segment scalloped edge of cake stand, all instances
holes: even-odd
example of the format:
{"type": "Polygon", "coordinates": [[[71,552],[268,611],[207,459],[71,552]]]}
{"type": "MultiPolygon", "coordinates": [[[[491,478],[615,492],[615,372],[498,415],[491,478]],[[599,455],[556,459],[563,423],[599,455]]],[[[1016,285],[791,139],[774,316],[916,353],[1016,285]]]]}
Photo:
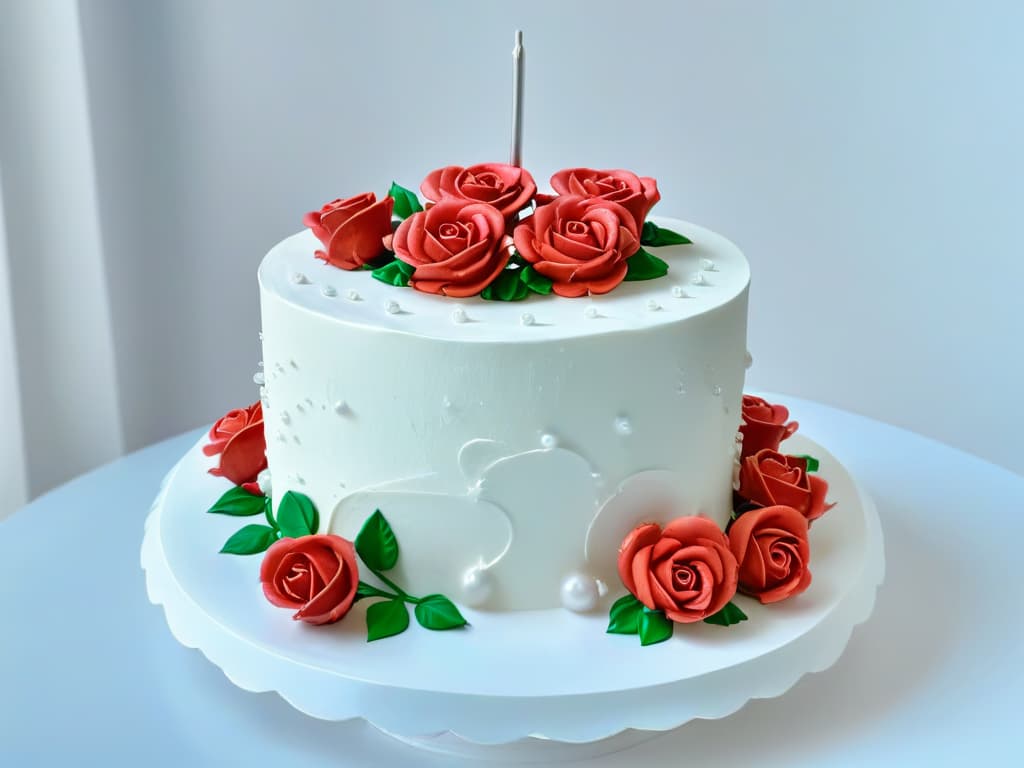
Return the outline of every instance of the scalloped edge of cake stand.
{"type": "Polygon", "coordinates": [[[806,674],[826,670],[840,658],[855,627],[870,617],[885,570],[882,530],[875,505],[837,460],[831,464],[848,477],[853,497],[840,499],[845,508],[855,504],[865,524],[865,551],[856,583],[851,583],[839,601],[804,633],[762,655],[704,675],[661,684],[582,695],[497,696],[407,688],[346,676],[290,659],[256,639],[245,636],[208,613],[179,583],[165,557],[159,523],[171,485],[188,480],[177,476],[189,453],[166,476],[146,520],[141,555],[149,601],[162,607],[171,632],[181,645],[198,650],[237,686],[251,692],[275,692],[297,709],[319,719],[342,721],[361,718],[388,735],[419,748],[477,758],[506,760],[577,759],[619,751],[698,719],[716,719],[730,715],[752,699],[780,697],[806,674]]]}

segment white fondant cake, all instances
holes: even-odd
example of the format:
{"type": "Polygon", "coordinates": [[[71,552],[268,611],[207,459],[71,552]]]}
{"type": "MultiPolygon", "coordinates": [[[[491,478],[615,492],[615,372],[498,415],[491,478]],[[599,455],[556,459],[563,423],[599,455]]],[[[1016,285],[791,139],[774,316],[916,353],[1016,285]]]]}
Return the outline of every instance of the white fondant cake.
{"type": "Polygon", "coordinates": [[[264,363],[263,413],[274,499],[290,489],[309,496],[321,512],[319,529],[352,539],[375,508],[383,509],[404,549],[395,577],[485,609],[592,608],[606,584],[616,583],[616,552],[625,535],[642,520],[663,523],[682,514],[703,513],[724,528],[729,517],[745,367],[748,265],[740,251],[724,237],[689,223],[655,218],[655,222],[686,234],[694,244],[657,249],[670,271],[664,279],[624,283],[609,294],[573,299],[550,295],[512,302],[449,298],[384,284],[363,270],[343,271],[313,259],[319,241],[307,230],[272,248],[259,269],[264,363]]]}

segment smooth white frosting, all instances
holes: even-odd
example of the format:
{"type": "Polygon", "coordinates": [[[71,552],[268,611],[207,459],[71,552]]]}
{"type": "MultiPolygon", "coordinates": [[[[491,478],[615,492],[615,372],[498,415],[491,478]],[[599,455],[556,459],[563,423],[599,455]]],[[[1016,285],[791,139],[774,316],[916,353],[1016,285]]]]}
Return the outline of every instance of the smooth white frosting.
{"type": "Polygon", "coordinates": [[[683,221],[655,220],[692,238],[694,245],[650,249],[671,266],[666,278],[623,284],[607,295],[575,299],[539,295],[522,302],[449,299],[380,283],[366,271],[345,272],[315,260],[316,239],[306,230],[272,248],[260,267],[265,383],[264,413],[275,496],[292,489],[309,495],[321,510],[322,528],[353,538],[364,518],[378,506],[390,520],[404,549],[397,576],[417,592],[437,591],[497,610],[555,607],[563,602],[565,584],[613,578],[616,545],[634,524],[644,520],[663,522],[684,512],[704,512],[724,526],[729,513],[735,444],[745,369],[748,264],[737,248],[719,235],[683,221]]]}

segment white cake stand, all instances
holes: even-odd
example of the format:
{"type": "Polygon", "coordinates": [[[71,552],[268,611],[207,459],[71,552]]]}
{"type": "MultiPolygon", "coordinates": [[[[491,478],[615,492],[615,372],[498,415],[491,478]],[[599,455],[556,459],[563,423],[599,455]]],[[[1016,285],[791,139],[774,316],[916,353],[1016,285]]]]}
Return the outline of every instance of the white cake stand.
{"type": "Polygon", "coordinates": [[[728,628],[702,624],[678,627],[673,638],[659,645],[641,647],[636,637],[605,634],[607,614],[579,615],[561,610],[493,614],[463,610],[471,626],[465,630],[432,633],[413,624],[405,634],[367,644],[362,617],[355,614],[329,627],[310,627],[265,601],[258,580],[259,557],[218,555],[219,546],[240,526],[240,519],[205,513],[226,486],[205,472],[209,462],[197,444],[168,475],[146,523],[141,555],[150,601],[163,606],[170,629],[182,645],[198,649],[236,685],[253,692],[274,691],[303,713],[326,720],[364,719],[390,735],[425,749],[496,759],[575,759],[620,750],[697,718],[722,718],[752,699],[780,696],[804,674],[826,669],[840,657],[854,627],[868,618],[885,571],[882,535],[875,506],[832,455],[805,437],[796,436],[785,445],[788,452],[818,456],[836,508],[814,524],[811,533],[813,584],[799,597],[768,607],[743,597],[735,598],[750,620],[728,628]]]}

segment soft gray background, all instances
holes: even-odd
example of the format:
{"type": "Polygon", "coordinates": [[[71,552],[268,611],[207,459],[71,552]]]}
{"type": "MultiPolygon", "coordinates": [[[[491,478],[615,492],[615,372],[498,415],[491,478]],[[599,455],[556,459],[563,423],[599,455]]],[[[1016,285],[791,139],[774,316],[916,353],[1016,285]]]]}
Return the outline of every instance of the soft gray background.
{"type": "MultiPolygon", "coordinates": [[[[412,187],[433,167],[507,158],[512,30],[524,29],[528,52],[525,163],[542,184],[559,167],[626,167],[658,178],[663,200],[655,212],[700,222],[732,238],[752,264],[749,386],[807,396],[935,437],[1021,472],[1020,419],[1012,405],[1024,368],[1020,355],[1021,213],[1024,208],[1020,33],[1024,20],[1021,4],[989,2],[517,2],[158,2],[94,0],[78,7],[95,176],[95,198],[112,334],[113,401],[120,419],[120,450],[130,450],[207,421],[257,396],[251,377],[259,359],[256,266],[270,245],[301,227],[301,214],[328,199],[368,190],[384,193],[393,177],[412,187]]],[[[65,478],[40,460],[47,417],[38,403],[23,414],[31,494],[65,478]]],[[[21,362],[33,354],[24,341],[34,302],[13,305],[21,362]]],[[[14,265],[30,258],[9,224],[8,246],[14,265]]],[[[7,172],[3,197],[10,209],[19,185],[7,172]]],[[[61,206],[74,205],[75,189],[52,191],[61,206]]],[[[7,170],[19,153],[7,140],[7,170]]],[[[86,385],[92,373],[86,365],[76,373],[86,385]]]]}

